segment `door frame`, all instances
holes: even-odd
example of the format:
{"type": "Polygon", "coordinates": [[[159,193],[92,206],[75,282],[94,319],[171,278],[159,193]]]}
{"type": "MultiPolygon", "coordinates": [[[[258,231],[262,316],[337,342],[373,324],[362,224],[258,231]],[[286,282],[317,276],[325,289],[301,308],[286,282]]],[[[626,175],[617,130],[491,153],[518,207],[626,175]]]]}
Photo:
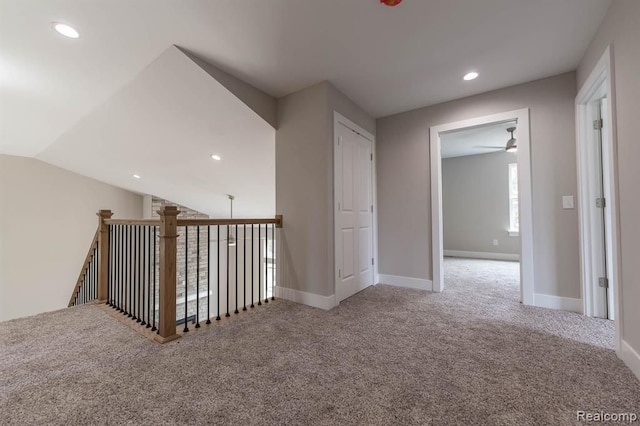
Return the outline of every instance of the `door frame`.
{"type": "Polygon", "coordinates": [[[336,169],[338,150],[338,135],[337,130],[339,125],[343,125],[360,134],[371,143],[371,151],[373,155],[371,171],[372,199],[373,206],[372,225],[372,254],[374,259],[373,272],[373,286],[379,282],[378,241],[377,193],[376,172],[376,151],[375,136],[353,122],[336,111],[333,111],[333,186],[332,190],[333,206],[333,226],[334,230],[333,245],[333,277],[334,297],[335,299],[334,306],[338,305],[336,286],[339,281],[338,272],[338,251],[337,246],[338,242],[339,230],[335,219],[338,213],[337,208],[338,204],[336,187],[340,181],[336,169]]]}
{"type": "Polygon", "coordinates": [[[591,245],[589,203],[593,202],[589,196],[588,173],[588,151],[592,122],[590,104],[604,97],[607,97],[605,119],[603,130],[607,134],[603,141],[603,173],[606,204],[605,211],[605,229],[608,229],[605,249],[609,259],[607,267],[607,273],[613,293],[613,312],[616,334],[616,352],[620,352],[622,331],[622,311],[620,281],[621,273],[619,213],[617,163],[617,150],[614,83],[613,79],[612,54],[610,47],[608,46],[575,97],[576,117],[576,147],[579,203],[578,208],[580,227],[580,242],[581,286],[585,315],[592,316],[594,309],[593,302],[596,285],[591,273],[594,260],[591,245]]]}
{"type": "Polygon", "coordinates": [[[458,130],[482,126],[489,124],[507,122],[517,120],[517,127],[518,153],[517,157],[519,202],[520,239],[521,248],[520,253],[520,276],[521,298],[522,303],[526,305],[534,305],[534,268],[532,194],[529,109],[524,108],[516,110],[479,117],[430,127],[430,161],[432,244],[433,291],[440,292],[444,290],[443,240],[441,146],[440,134],[458,130]]]}

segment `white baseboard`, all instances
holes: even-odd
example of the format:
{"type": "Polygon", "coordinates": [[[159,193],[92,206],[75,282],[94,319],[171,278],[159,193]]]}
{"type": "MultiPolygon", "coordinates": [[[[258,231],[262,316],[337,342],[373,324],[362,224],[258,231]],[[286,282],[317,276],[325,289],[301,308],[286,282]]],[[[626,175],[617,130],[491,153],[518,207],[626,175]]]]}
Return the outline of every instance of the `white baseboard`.
{"type": "Polygon", "coordinates": [[[568,298],[550,295],[542,294],[534,294],[534,306],[580,313],[583,313],[583,304],[582,299],[568,298]]]}
{"type": "Polygon", "coordinates": [[[450,257],[472,258],[479,259],[499,260],[516,261],[520,261],[520,255],[518,254],[498,253],[488,252],[474,252],[470,251],[448,250],[443,250],[443,255],[450,257]]]}
{"type": "Polygon", "coordinates": [[[640,354],[625,341],[623,339],[621,342],[621,358],[624,362],[640,381],[640,354]]]}
{"type": "Polygon", "coordinates": [[[405,287],[424,290],[433,291],[433,284],[431,280],[399,276],[379,274],[379,278],[378,283],[401,287],[405,287]]]}
{"type": "Polygon", "coordinates": [[[276,287],[276,297],[317,308],[325,310],[329,310],[333,308],[337,305],[335,295],[327,296],[323,296],[298,290],[277,286],[276,287]]]}

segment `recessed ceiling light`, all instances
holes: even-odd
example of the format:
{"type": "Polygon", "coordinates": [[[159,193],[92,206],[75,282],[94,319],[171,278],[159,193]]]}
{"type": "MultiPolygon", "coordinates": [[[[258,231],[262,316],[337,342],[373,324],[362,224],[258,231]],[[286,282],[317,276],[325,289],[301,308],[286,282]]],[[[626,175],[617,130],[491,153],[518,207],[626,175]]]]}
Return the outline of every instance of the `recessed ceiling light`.
{"type": "Polygon", "coordinates": [[[211,158],[217,161],[220,161],[222,159],[220,155],[214,154],[213,155],[212,153],[211,158]]]}
{"type": "Polygon", "coordinates": [[[132,174],[133,178],[140,179],[141,177],[141,176],[137,174],[133,174],[133,176],[132,174]]]}
{"type": "Polygon", "coordinates": [[[466,82],[467,81],[473,80],[478,77],[479,74],[476,72],[470,72],[466,74],[465,74],[463,78],[466,82]]]}
{"type": "Polygon", "coordinates": [[[67,37],[72,38],[79,38],[79,34],[77,30],[76,30],[72,27],[66,24],[53,22],[55,23],[52,24],[54,29],[59,33],[67,37]]]}

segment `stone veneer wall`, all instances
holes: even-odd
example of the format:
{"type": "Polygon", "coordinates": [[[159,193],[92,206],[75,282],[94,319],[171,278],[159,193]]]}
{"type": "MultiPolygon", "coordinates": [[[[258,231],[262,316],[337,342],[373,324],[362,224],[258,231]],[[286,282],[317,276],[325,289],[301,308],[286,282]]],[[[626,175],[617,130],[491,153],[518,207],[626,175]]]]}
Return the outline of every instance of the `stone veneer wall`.
{"type": "MultiPolygon", "coordinates": [[[[177,300],[176,317],[178,321],[185,319],[185,293],[194,300],[187,300],[187,316],[191,316],[196,314],[197,265],[197,227],[188,227],[187,253],[185,253],[185,227],[178,227],[177,250],[177,281],[176,296],[177,300]],[[188,268],[185,272],[185,257],[188,258],[188,268]],[[185,292],[185,278],[189,280],[185,292]]],[[[207,232],[206,227],[200,227],[200,268],[199,272],[200,284],[199,317],[200,321],[206,319],[208,299],[206,292],[207,273],[209,266],[207,262],[207,232]]],[[[184,219],[208,219],[209,216],[192,209],[153,196],[152,201],[152,218],[160,217],[157,212],[163,205],[176,206],[180,212],[177,218],[184,219]]]]}

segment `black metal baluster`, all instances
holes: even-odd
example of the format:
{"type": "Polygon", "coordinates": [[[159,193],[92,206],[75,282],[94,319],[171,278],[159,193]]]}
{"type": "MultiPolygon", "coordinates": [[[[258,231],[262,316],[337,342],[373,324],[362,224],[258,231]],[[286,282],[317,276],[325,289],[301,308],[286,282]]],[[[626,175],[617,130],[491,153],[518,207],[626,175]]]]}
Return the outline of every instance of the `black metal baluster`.
{"type": "Polygon", "coordinates": [[[196,270],[197,274],[196,281],[196,323],[195,328],[200,328],[199,317],[199,293],[200,271],[200,226],[196,227],[197,232],[196,241],[197,247],[196,251],[197,257],[197,265],[196,270]]]}
{"type": "Polygon", "coordinates": [[[275,300],[275,289],[276,265],[275,260],[276,262],[276,229],[275,224],[272,224],[272,300],[275,300]]]}
{"type": "Polygon", "coordinates": [[[120,312],[124,314],[126,309],[126,288],[127,282],[126,278],[127,270],[126,254],[127,250],[127,227],[124,225],[122,225],[121,233],[122,237],[121,248],[121,293],[120,297],[121,299],[120,312]]]}
{"type": "Polygon", "coordinates": [[[114,240],[113,244],[115,248],[114,255],[114,260],[115,264],[114,271],[114,286],[113,293],[114,301],[112,305],[113,309],[117,309],[118,303],[118,297],[119,275],[119,238],[118,234],[119,226],[114,224],[114,240]]]}
{"type": "Polygon", "coordinates": [[[93,300],[92,287],[92,274],[93,272],[91,266],[92,266],[92,262],[90,261],[88,266],[87,269],[87,300],[89,301],[93,300]]]}
{"type": "Polygon", "coordinates": [[[137,260],[136,264],[137,274],[136,296],[137,300],[136,310],[137,316],[136,322],[141,323],[142,319],[141,308],[141,292],[142,288],[141,275],[142,253],[141,246],[142,237],[141,232],[141,226],[136,226],[136,234],[137,260]]]}
{"type": "Polygon", "coordinates": [[[254,302],[254,286],[255,284],[254,277],[254,228],[255,228],[253,224],[251,226],[251,303],[250,307],[253,308],[255,307],[254,302]]]}
{"type": "Polygon", "coordinates": [[[207,317],[206,324],[211,324],[210,315],[210,300],[211,296],[210,289],[210,245],[211,247],[210,240],[210,225],[207,225],[207,317]]]}
{"type": "Polygon", "coordinates": [[[115,231],[116,239],[115,243],[116,247],[116,268],[115,275],[116,273],[115,280],[115,300],[114,309],[118,310],[120,303],[119,295],[120,285],[120,270],[121,266],[120,257],[121,252],[120,247],[121,242],[120,233],[120,225],[115,225],[115,231]]]}
{"type": "Polygon", "coordinates": [[[187,312],[188,308],[188,226],[185,226],[185,268],[184,272],[185,286],[185,302],[184,323],[185,325],[183,331],[185,333],[189,331],[188,326],[187,320],[188,314],[187,312]]]}
{"type": "Polygon", "coordinates": [[[258,281],[259,285],[258,286],[258,305],[260,306],[262,305],[261,298],[262,276],[262,259],[261,255],[262,251],[261,228],[261,224],[258,224],[258,244],[259,242],[258,249],[258,260],[259,268],[258,281]]]}
{"type": "Polygon", "coordinates": [[[146,322],[147,320],[146,328],[151,328],[151,286],[152,272],[151,255],[152,245],[152,231],[149,225],[148,230],[147,255],[148,262],[147,263],[147,313],[146,322]]]}
{"type": "Polygon", "coordinates": [[[235,239],[236,237],[235,244],[235,299],[235,305],[236,305],[234,313],[237,314],[239,313],[238,306],[238,247],[239,243],[238,238],[239,236],[237,223],[235,226],[235,239]]]}
{"type": "Polygon", "coordinates": [[[132,321],[137,319],[136,313],[137,307],[136,301],[137,297],[136,293],[137,287],[136,277],[137,261],[137,227],[132,225],[132,235],[133,239],[132,252],[133,253],[132,260],[132,306],[131,304],[132,321]]]}
{"type": "MultiPolygon", "coordinates": [[[[108,298],[107,305],[112,307],[113,303],[113,278],[114,258],[115,248],[114,244],[113,231],[113,225],[108,225],[109,243],[109,252],[108,265],[109,263],[108,272],[108,281],[107,279],[108,287],[108,298]]],[[[92,282],[93,280],[93,274],[94,272],[92,268],[92,282]]],[[[93,264],[93,255],[91,263],[93,264]]],[[[92,286],[92,293],[93,291],[93,284],[92,286]]]]}
{"type": "Polygon", "coordinates": [[[265,224],[265,281],[265,303],[269,303],[268,290],[268,278],[269,274],[268,265],[269,265],[267,261],[268,257],[268,252],[269,244],[268,246],[269,240],[268,224],[265,224]]]}
{"type": "MultiPolygon", "coordinates": [[[[95,268],[95,249],[93,256],[92,254],[91,266],[92,264],[91,285],[92,299],[97,299],[97,281],[96,276],[97,268],[95,268]]],[[[109,295],[112,291],[111,272],[111,268],[109,272],[110,273],[109,280],[109,295]]],[[[110,258],[110,264],[113,266],[112,260],[110,258]]],[[[111,249],[111,243],[110,246],[111,249]]]]}
{"type": "Polygon", "coordinates": [[[138,272],[139,257],[138,248],[138,226],[132,227],[134,237],[133,246],[133,268],[132,272],[133,278],[133,295],[132,314],[133,312],[132,320],[137,320],[138,309],[137,299],[138,301],[137,292],[139,279],[138,272]]]}
{"type": "MultiPolygon", "coordinates": [[[[107,294],[108,306],[113,306],[114,300],[114,284],[115,276],[114,272],[115,268],[115,252],[116,252],[114,244],[115,244],[115,225],[109,225],[109,264],[107,282],[108,283],[107,294]]],[[[92,283],[95,282],[94,278],[96,270],[92,269],[92,283]]],[[[91,292],[95,292],[96,300],[98,295],[97,286],[94,291],[93,287],[91,292]]],[[[92,264],[95,258],[92,255],[92,264]]]]}
{"type": "Polygon", "coordinates": [[[119,310],[121,313],[124,312],[125,302],[125,260],[126,242],[126,238],[125,229],[124,225],[120,225],[120,239],[121,237],[120,246],[120,281],[119,310]]]}
{"type": "MultiPolygon", "coordinates": [[[[145,300],[145,284],[148,283],[148,278],[146,273],[147,269],[148,259],[147,260],[148,255],[147,246],[148,248],[147,239],[147,226],[141,226],[142,239],[141,240],[141,273],[142,279],[140,284],[142,293],[141,300],[142,307],[141,312],[141,321],[140,325],[144,326],[148,323],[146,322],[145,309],[146,305],[145,300]]],[[[147,295],[146,295],[148,300],[148,293],[147,295]]]]}
{"type": "Polygon", "coordinates": [[[220,293],[220,225],[217,225],[217,293],[216,302],[217,306],[216,309],[217,315],[216,320],[221,320],[220,313],[220,303],[219,299],[220,293]]]}
{"type": "Polygon", "coordinates": [[[139,237],[138,242],[138,288],[137,286],[138,294],[138,317],[137,321],[143,326],[144,308],[144,227],[137,225],[139,237]]]}
{"type": "Polygon", "coordinates": [[[128,312],[127,313],[129,318],[133,317],[132,310],[132,294],[133,284],[132,277],[132,273],[133,241],[133,234],[131,226],[127,226],[127,230],[129,243],[128,256],[127,254],[128,264],[128,281],[127,308],[128,312]]]}
{"type": "Polygon", "coordinates": [[[247,311],[246,300],[246,280],[247,276],[246,263],[246,247],[247,249],[246,240],[246,224],[244,224],[243,227],[243,311],[247,311]]]}
{"type": "Polygon", "coordinates": [[[155,315],[156,309],[155,305],[156,301],[156,228],[154,225],[153,230],[153,305],[152,303],[153,311],[153,323],[151,331],[157,331],[156,324],[156,320],[155,315]]]}
{"type": "Polygon", "coordinates": [[[229,231],[229,225],[227,225],[227,234],[226,249],[227,253],[226,260],[226,286],[227,292],[226,290],[227,307],[225,317],[229,317],[230,316],[229,309],[229,299],[230,295],[229,288],[229,252],[230,254],[229,247],[230,236],[229,231]]]}

